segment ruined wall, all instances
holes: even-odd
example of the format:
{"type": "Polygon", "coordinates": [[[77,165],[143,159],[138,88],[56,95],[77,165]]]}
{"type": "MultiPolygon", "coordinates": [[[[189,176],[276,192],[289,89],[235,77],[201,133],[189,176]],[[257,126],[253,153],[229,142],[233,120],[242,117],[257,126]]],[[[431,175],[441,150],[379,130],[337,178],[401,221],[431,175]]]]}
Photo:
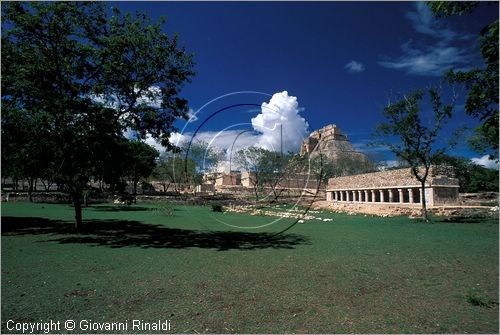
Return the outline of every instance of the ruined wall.
{"type": "MultiPolygon", "coordinates": [[[[385,188],[408,187],[420,187],[420,182],[414,177],[410,168],[385,171],[341,177],[331,178],[329,180],[327,188],[333,190],[348,189],[352,190],[359,189],[376,189],[385,188]]],[[[439,166],[432,166],[427,181],[427,186],[445,186],[458,187],[458,179],[454,178],[453,170],[451,167],[439,166]]]]}
{"type": "Polygon", "coordinates": [[[442,187],[436,186],[438,187],[433,187],[434,198],[433,199],[433,205],[438,205],[455,204],[459,198],[459,191],[458,187],[442,187]]]}

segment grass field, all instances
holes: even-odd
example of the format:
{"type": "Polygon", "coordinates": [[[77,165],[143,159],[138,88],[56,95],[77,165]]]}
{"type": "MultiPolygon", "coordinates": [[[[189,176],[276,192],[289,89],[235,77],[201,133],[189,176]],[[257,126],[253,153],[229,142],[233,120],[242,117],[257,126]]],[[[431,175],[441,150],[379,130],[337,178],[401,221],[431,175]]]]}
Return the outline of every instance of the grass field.
{"type": "Polygon", "coordinates": [[[435,224],[426,224],[405,218],[382,218],[323,213],[319,216],[334,219],[330,222],[315,220],[294,226],[283,234],[274,235],[294,221],[286,219],[259,229],[238,229],[230,226],[259,226],[270,222],[270,218],[243,214],[215,213],[208,207],[175,207],[170,216],[161,205],[137,205],[127,208],[110,205],[94,206],[83,211],[88,229],[76,234],[72,228],[72,208],[66,205],[15,203],[2,203],[2,332],[7,332],[6,323],[9,319],[19,322],[66,319],[117,322],[135,319],[150,321],[170,319],[173,332],[262,333],[436,333],[498,333],[498,220],[475,220],[451,222],[435,219],[435,224]]]}

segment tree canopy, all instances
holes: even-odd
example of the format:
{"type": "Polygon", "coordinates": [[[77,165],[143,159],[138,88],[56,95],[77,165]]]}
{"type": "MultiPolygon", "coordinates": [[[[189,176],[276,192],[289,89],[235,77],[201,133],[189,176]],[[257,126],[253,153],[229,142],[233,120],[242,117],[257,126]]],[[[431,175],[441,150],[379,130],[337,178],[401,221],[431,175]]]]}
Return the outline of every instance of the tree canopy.
{"type": "MultiPolygon", "coordinates": [[[[439,147],[436,143],[443,125],[451,118],[453,109],[453,103],[449,104],[443,104],[440,93],[435,88],[430,88],[427,93],[432,107],[432,114],[433,118],[432,122],[428,123],[424,121],[421,115],[421,106],[422,101],[426,95],[423,90],[417,90],[404,96],[399,100],[388,105],[383,112],[386,121],[377,126],[375,134],[377,140],[372,144],[386,146],[399,158],[407,162],[411,168],[414,176],[421,184],[422,190],[422,194],[425,194],[425,183],[429,174],[430,166],[436,162],[439,157],[443,155],[446,149],[445,145],[439,147]]],[[[427,221],[427,211],[425,197],[422,197],[422,218],[427,221]]]]}
{"type": "MultiPolygon", "coordinates": [[[[17,148],[35,148],[39,142],[50,147],[50,153],[43,149],[47,155],[40,159],[34,154],[30,158],[40,171],[45,171],[44,161],[49,160],[57,182],[65,187],[72,197],[77,226],[81,225],[81,198],[83,190],[92,176],[102,172],[102,167],[107,165],[113,158],[109,153],[114,144],[124,140],[125,130],[134,130],[142,140],[149,134],[169,149],[173,147],[168,140],[174,129],[173,122],[180,117],[186,117],[187,101],[179,95],[184,82],[189,82],[194,74],[192,57],[178,43],[177,38],[171,38],[162,32],[163,20],[156,22],[141,14],[122,14],[115,8],[112,15],[108,15],[105,3],[93,2],[3,2],[2,9],[2,106],[10,114],[7,119],[2,118],[2,136],[10,142],[18,144],[17,148]],[[6,126],[13,120],[20,120],[27,125],[37,123],[36,136],[28,136],[15,131],[16,127],[6,126]]],[[[15,165],[16,155],[10,154],[14,161],[10,162],[15,165]]]]}
{"type": "MultiPolygon", "coordinates": [[[[492,157],[498,158],[499,132],[499,114],[498,110],[499,96],[499,36],[498,34],[499,24],[498,19],[485,26],[480,32],[479,47],[484,63],[484,67],[477,67],[467,71],[459,71],[451,70],[446,76],[451,83],[461,83],[465,85],[468,90],[468,94],[465,104],[465,112],[479,120],[482,123],[474,129],[474,134],[469,141],[473,149],[480,153],[487,153],[492,157]]],[[[440,17],[445,17],[451,15],[463,15],[471,13],[479,4],[479,2],[473,2],[437,1],[435,2],[426,2],[434,14],[440,17]]],[[[499,5],[498,2],[491,2],[491,4],[499,5]]],[[[494,10],[498,11],[498,7],[494,10]]]]}

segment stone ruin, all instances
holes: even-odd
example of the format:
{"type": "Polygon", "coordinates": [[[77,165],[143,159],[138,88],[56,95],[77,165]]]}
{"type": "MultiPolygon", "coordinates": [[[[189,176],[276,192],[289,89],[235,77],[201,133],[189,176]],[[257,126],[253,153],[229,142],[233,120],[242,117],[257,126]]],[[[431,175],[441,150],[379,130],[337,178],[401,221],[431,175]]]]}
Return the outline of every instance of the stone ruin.
{"type": "Polygon", "coordinates": [[[340,177],[330,178],[327,187],[327,202],[385,205],[410,206],[420,206],[424,195],[427,204],[429,207],[441,205],[457,204],[459,195],[459,184],[452,167],[446,166],[431,166],[426,183],[425,196],[422,192],[420,182],[413,176],[411,168],[407,168],[340,177]]]}
{"type": "Polygon", "coordinates": [[[348,139],[335,124],[331,124],[311,133],[302,143],[300,150],[300,155],[307,155],[311,158],[317,157],[321,154],[333,163],[339,159],[345,158],[346,156],[362,162],[368,161],[368,157],[363,153],[355,151],[352,145],[348,139]]]}

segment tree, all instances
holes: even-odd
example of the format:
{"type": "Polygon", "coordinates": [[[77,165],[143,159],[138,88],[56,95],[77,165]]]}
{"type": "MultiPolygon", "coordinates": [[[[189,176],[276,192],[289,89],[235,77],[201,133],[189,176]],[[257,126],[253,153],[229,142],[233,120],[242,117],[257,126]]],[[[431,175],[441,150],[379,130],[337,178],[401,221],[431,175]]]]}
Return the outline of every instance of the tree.
{"type": "Polygon", "coordinates": [[[453,103],[446,105],[442,103],[440,93],[431,87],[428,91],[429,98],[432,106],[432,112],[433,120],[428,124],[424,123],[420,111],[419,105],[424,97],[424,91],[418,90],[407,95],[395,103],[391,103],[382,111],[387,122],[379,124],[376,128],[375,137],[377,139],[373,144],[387,146],[397,157],[402,159],[408,163],[411,169],[413,176],[421,183],[422,197],[422,219],[428,223],[428,220],[425,193],[426,182],[430,168],[445,151],[445,147],[437,148],[436,141],[444,124],[451,118],[453,109],[453,103]]]}
{"type": "Polygon", "coordinates": [[[249,177],[250,179],[249,184],[252,186],[256,200],[257,202],[259,199],[259,193],[264,185],[264,173],[263,158],[267,151],[268,150],[258,147],[253,146],[244,148],[236,152],[235,161],[241,168],[249,173],[249,177]]]}
{"type": "Polygon", "coordinates": [[[125,148],[126,156],[126,173],[132,182],[133,184],[133,195],[137,195],[137,185],[140,179],[149,177],[153,171],[156,165],[156,160],[159,156],[159,152],[148,144],[141,141],[128,141],[125,148]]]}
{"type": "MultiPolygon", "coordinates": [[[[468,140],[473,149],[482,154],[489,153],[491,158],[498,158],[499,132],[499,114],[498,110],[499,96],[499,34],[498,36],[499,23],[497,19],[482,29],[480,33],[479,44],[480,50],[485,66],[482,68],[476,68],[466,71],[449,71],[446,76],[450,83],[460,83],[464,84],[468,90],[468,94],[465,104],[465,112],[479,120],[481,124],[473,130],[475,134],[468,140]]],[[[479,4],[479,2],[451,2],[438,1],[427,3],[436,16],[445,17],[451,15],[463,15],[472,12],[479,4]]],[[[490,3],[498,6],[497,2],[490,3]]],[[[498,7],[494,10],[498,11],[498,7]]]]}
{"type": "Polygon", "coordinates": [[[223,158],[218,151],[208,147],[207,143],[201,141],[190,144],[184,142],[175,153],[170,152],[166,152],[160,157],[160,161],[155,169],[153,173],[153,177],[162,184],[165,193],[171,184],[174,184],[177,192],[179,192],[178,185],[188,186],[193,189],[202,182],[204,172],[214,171],[217,167],[219,160],[223,158]]]}
{"type": "MultiPolygon", "coordinates": [[[[99,148],[124,139],[123,132],[128,129],[135,130],[142,140],[148,133],[168,148],[173,148],[168,139],[174,129],[173,123],[177,118],[186,117],[187,101],[179,96],[180,87],[194,75],[192,56],[179,46],[176,38],[171,39],[161,31],[163,21],[153,22],[141,13],[134,16],[121,14],[116,8],[109,17],[104,3],[92,2],[3,2],[2,9],[2,103],[17,113],[40,120],[40,138],[29,137],[18,141],[29,143],[42,140],[53,142],[51,162],[56,168],[55,181],[62,185],[71,196],[75,212],[75,227],[80,228],[82,224],[81,200],[83,191],[91,177],[97,175],[96,168],[111,158],[99,153],[99,148]]],[[[33,161],[42,164],[40,160],[33,161]]]]}
{"type": "Polygon", "coordinates": [[[210,147],[208,143],[200,140],[194,140],[196,141],[187,142],[182,145],[180,149],[180,153],[176,155],[176,159],[185,161],[184,167],[185,173],[184,172],[185,181],[196,190],[196,186],[202,183],[204,175],[212,176],[212,181],[215,181],[217,174],[216,174],[219,164],[224,159],[224,152],[221,151],[213,147],[210,147]]]}
{"type": "Polygon", "coordinates": [[[459,192],[470,193],[483,192],[487,191],[498,192],[499,180],[498,170],[489,169],[479,165],[466,158],[444,155],[439,157],[437,163],[445,165],[452,166],[454,169],[456,177],[459,181],[460,188],[459,192]]]}
{"type": "Polygon", "coordinates": [[[287,170],[286,168],[291,158],[291,154],[282,154],[278,152],[270,151],[266,150],[262,150],[261,153],[259,168],[261,171],[261,181],[263,185],[269,187],[273,194],[273,198],[272,202],[277,201],[284,189],[282,184],[283,184],[287,170]]]}

